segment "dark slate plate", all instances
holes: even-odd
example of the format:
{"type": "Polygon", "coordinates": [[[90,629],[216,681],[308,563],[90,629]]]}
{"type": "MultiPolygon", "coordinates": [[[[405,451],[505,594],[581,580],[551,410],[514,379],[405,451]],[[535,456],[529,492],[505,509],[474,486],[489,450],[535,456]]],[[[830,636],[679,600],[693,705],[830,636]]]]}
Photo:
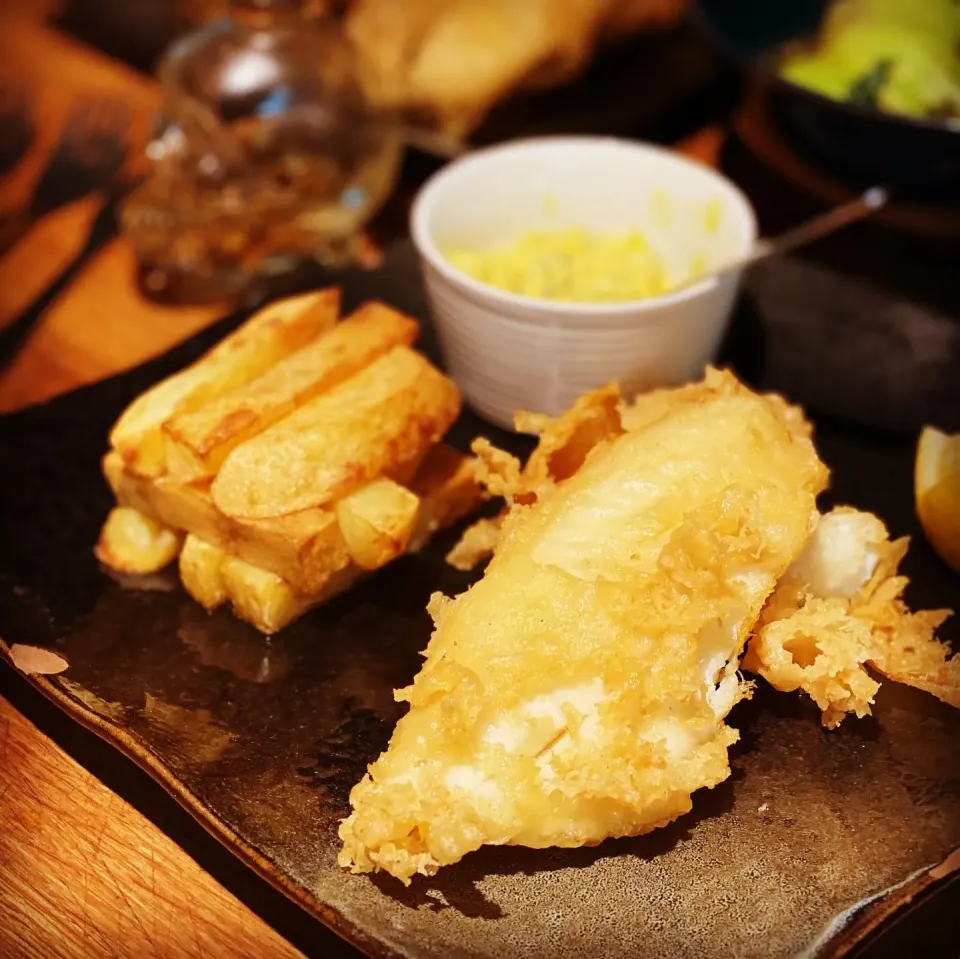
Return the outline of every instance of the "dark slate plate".
{"type": "MultiPolygon", "coordinates": [[[[410,681],[430,629],[424,607],[431,591],[459,592],[470,580],[443,565],[444,542],[396,565],[269,641],[225,614],[207,616],[185,597],[172,576],[155,578],[149,591],[125,587],[99,571],[90,550],[111,500],[97,468],[109,425],[126,402],[159,377],[183,365],[238,321],[231,317],[151,364],[0,420],[0,637],[58,650],[70,663],[63,675],[32,680],[45,694],[144,768],[243,860],[325,923],[374,956],[460,957],[573,955],[655,957],[841,955],[897,906],[934,882],[929,869],[960,844],[960,714],[917,691],[885,683],[872,718],[826,733],[808,701],[763,690],[730,717],[743,736],[732,752],[733,776],[715,790],[696,795],[694,812],[651,836],[577,850],[485,849],[406,890],[390,879],[350,876],[335,866],[337,821],[347,813],[347,792],[386,743],[398,714],[390,690],[410,681]]],[[[895,334],[888,315],[862,289],[820,269],[789,263],[757,273],[728,343],[728,357],[746,377],[766,387],[784,386],[825,413],[818,418],[819,447],[835,474],[830,500],[852,502],[881,514],[895,534],[918,533],[910,501],[914,433],[878,430],[877,425],[912,427],[915,418],[949,420],[957,413],[943,402],[957,382],[955,325],[949,319],[924,312],[916,336],[950,346],[924,365],[871,345],[895,334]],[[840,315],[857,324],[839,351],[813,320],[796,330],[797,297],[817,316],[840,315]]],[[[426,313],[409,248],[401,247],[379,273],[342,276],[347,306],[375,295],[424,318],[426,313]]],[[[960,601],[958,581],[918,537],[907,562],[913,604],[939,606],[960,601]]],[[[518,450],[522,444],[465,413],[453,436],[460,446],[481,431],[518,450]]]]}

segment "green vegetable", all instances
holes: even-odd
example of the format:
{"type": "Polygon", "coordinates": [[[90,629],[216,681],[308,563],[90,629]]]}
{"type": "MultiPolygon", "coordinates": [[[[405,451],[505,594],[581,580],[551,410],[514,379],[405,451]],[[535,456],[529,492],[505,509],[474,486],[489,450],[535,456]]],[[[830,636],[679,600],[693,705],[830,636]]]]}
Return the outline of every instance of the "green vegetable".
{"type": "Polygon", "coordinates": [[[837,0],[831,7],[814,43],[790,51],[781,64],[780,73],[786,79],[837,100],[874,106],[884,111],[918,117],[960,115],[960,4],[954,0],[837,0]]]}
{"type": "Polygon", "coordinates": [[[889,80],[892,72],[893,60],[885,59],[880,61],[852,85],[848,98],[850,102],[863,106],[877,107],[879,96],[889,80]]]}

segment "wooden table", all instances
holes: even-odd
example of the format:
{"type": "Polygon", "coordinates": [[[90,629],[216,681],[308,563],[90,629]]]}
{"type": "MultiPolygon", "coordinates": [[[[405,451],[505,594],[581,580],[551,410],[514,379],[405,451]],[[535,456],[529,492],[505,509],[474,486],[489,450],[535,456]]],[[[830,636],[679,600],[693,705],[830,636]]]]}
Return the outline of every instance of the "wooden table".
{"type": "MultiPolygon", "coordinates": [[[[0,955],[44,958],[88,956],[149,957],[291,957],[304,955],[219,883],[159,827],[102,781],[97,761],[87,759],[88,771],[21,713],[23,709],[43,725],[65,729],[59,740],[90,737],[24,688],[18,708],[6,698],[0,704],[0,955]]],[[[50,312],[13,367],[0,377],[0,413],[37,401],[136,364],[190,335],[222,313],[223,307],[171,308],[146,303],[134,288],[131,250],[119,239],[106,248],[50,312]]],[[[31,155],[0,188],[0,209],[13,208],[29,194],[71,101],[84,93],[105,92],[128,101],[135,108],[135,137],[144,138],[159,96],[155,83],[34,22],[8,20],[0,31],[0,57],[31,79],[39,130],[31,155]]],[[[91,198],[48,216],[24,242],[0,260],[0,323],[31,301],[78,247],[97,204],[91,198]]],[[[303,915],[306,947],[315,955],[359,955],[303,915]]],[[[723,132],[711,127],[684,145],[687,152],[709,162],[715,160],[723,132]]],[[[223,862],[198,836],[191,840],[207,863],[223,862]]],[[[100,765],[107,769],[126,762],[111,753],[100,765]]],[[[73,752],[84,756],[97,750],[81,743],[73,752]]],[[[285,907],[273,901],[268,910],[279,916],[285,907]]],[[[190,831],[183,823],[172,831],[190,831]]]]}
{"type": "MultiPolygon", "coordinates": [[[[294,957],[303,955],[222,886],[173,840],[37,729],[6,698],[0,703],[0,955],[44,959],[87,956],[148,957],[294,957]]],[[[136,364],[191,334],[221,313],[223,307],[167,308],[146,303],[133,284],[131,252],[119,239],[98,256],[78,282],[51,311],[12,369],[0,376],[0,412],[37,401],[136,364]]],[[[159,96],[155,84],[28,20],[15,20],[0,27],[0,56],[13,73],[28,76],[39,127],[31,154],[0,187],[0,209],[9,209],[26,197],[58,133],[62,117],[75,96],[102,91],[129,101],[135,112],[133,136],[143,138],[159,96]]],[[[0,262],[0,323],[32,300],[77,248],[96,206],[88,199],[51,215],[0,262]]]]}

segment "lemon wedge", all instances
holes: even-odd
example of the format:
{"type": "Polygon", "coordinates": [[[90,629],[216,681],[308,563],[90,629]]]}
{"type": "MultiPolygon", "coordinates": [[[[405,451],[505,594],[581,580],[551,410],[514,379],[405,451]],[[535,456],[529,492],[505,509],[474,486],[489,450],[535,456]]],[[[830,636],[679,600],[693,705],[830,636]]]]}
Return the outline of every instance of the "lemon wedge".
{"type": "Polygon", "coordinates": [[[917,513],[926,536],[937,553],[955,570],[960,572],[960,434],[950,435],[931,427],[925,427],[921,433],[916,456],[914,482],[917,513]]]}

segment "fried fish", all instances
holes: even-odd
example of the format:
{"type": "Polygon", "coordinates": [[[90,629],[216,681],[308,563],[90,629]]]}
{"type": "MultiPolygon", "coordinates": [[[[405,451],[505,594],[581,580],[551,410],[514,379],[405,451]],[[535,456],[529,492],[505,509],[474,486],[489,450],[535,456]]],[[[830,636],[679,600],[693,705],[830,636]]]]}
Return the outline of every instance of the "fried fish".
{"type": "Polygon", "coordinates": [[[435,594],[429,608],[435,624],[420,674],[396,697],[411,704],[385,751],[351,793],[352,813],[342,824],[340,864],[357,872],[384,870],[406,883],[417,873],[429,875],[485,844],[572,847],[648,832],[689,811],[693,792],[722,782],[730,773],[727,749],[739,736],[723,719],[750,688],[737,674],[742,649],[781,577],[801,553],[819,519],[815,498],[828,479],[801,414],[777,397],[758,396],[727,373],[711,371],[702,383],[654,395],[625,411],[612,387],[589,396],[559,422],[527,417],[526,426],[542,431],[541,446],[523,471],[508,456],[487,454],[488,467],[510,505],[497,530],[494,556],[481,580],[454,600],[435,594]]]}

